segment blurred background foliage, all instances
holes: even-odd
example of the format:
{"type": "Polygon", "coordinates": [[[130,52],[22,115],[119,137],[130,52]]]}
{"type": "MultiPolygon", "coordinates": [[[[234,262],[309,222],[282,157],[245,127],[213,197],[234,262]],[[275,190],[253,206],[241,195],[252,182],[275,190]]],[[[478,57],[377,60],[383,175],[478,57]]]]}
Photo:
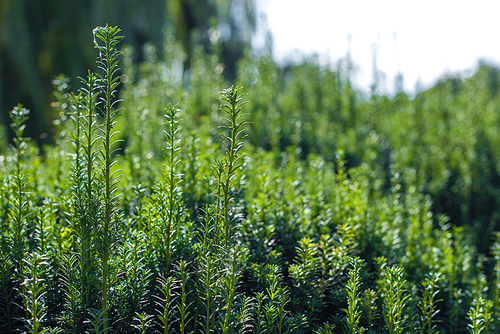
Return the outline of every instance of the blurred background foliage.
{"type": "Polygon", "coordinates": [[[85,76],[87,69],[95,70],[95,58],[94,45],[89,42],[93,27],[107,24],[120,26],[126,39],[124,43],[133,47],[133,62],[137,64],[145,61],[143,49],[145,45],[155,46],[157,56],[162,58],[165,38],[167,28],[175,33],[175,38],[180,42],[185,53],[184,68],[189,68],[191,51],[195,45],[202,45],[206,52],[210,52],[210,40],[218,30],[222,32],[220,53],[224,62],[224,77],[229,80],[234,80],[236,73],[236,61],[242,55],[244,46],[249,44],[255,21],[255,5],[253,0],[152,0],[145,1],[133,0],[81,0],[77,1],[55,0],[1,0],[0,8],[0,121],[6,125],[8,112],[20,101],[32,111],[27,133],[39,142],[50,142],[51,124],[54,118],[50,104],[54,101],[51,82],[54,77],[62,73],[68,76],[73,84],[77,83],[77,76],[85,76]]]}

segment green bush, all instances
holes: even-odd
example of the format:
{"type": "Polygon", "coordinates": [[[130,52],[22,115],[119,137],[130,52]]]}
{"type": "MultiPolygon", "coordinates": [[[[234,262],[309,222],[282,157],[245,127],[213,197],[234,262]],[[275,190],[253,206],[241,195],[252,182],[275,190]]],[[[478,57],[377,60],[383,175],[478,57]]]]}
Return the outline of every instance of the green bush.
{"type": "MultiPolygon", "coordinates": [[[[183,74],[174,38],[168,37],[173,49],[164,62],[153,57],[136,71],[128,60],[130,50],[119,51],[120,29],[107,26],[94,29],[100,72],[87,74],[77,95],[66,91],[63,77],[56,81],[57,108],[66,102],[69,107],[58,111],[57,146],[43,148],[42,152],[22,133],[28,112],[19,105],[12,112],[13,145],[0,147],[0,316],[2,332],[139,333],[467,333],[499,331],[499,235],[491,247],[492,260],[479,254],[469,228],[455,226],[465,221],[433,211],[442,204],[434,202],[447,189],[465,201],[468,196],[487,196],[491,188],[474,188],[485,180],[484,168],[497,169],[494,149],[477,156],[496,135],[488,110],[494,110],[495,97],[477,96],[475,117],[461,108],[468,103],[457,89],[454,96],[443,94],[448,88],[438,87],[411,100],[402,94],[392,99],[376,96],[364,102],[340,74],[306,62],[283,73],[268,57],[241,60],[238,83],[246,86],[225,89],[217,54],[194,53],[189,76],[183,74]],[[435,93],[457,104],[437,107],[431,103],[435,93]],[[479,106],[491,106],[480,113],[479,106]]],[[[477,85],[484,68],[474,77],[457,85],[477,85]]]]}

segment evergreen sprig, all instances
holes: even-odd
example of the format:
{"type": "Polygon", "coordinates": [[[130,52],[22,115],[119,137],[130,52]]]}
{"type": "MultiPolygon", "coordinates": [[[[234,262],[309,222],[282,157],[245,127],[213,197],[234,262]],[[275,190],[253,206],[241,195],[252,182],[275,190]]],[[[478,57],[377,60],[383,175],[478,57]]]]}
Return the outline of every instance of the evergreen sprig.
{"type": "Polygon", "coordinates": [[[107,321],[109,304],[108,299],[111,270],[109,266],[110,260],[117,242],[119,228],[117,206],[119,194],[117,190],[117,186],[120,170],[113,170],[116,162],[116,154],[119,150],[117,137],[118,133],[114,128],[121,109],[116,107],[119,101],[116,97],[121,75],[120,76],[119,57],[122,52],[118,50],[118,46],[123,37],[119,35],[121,30],[117,27],[111,27],[107,25],[103,27],[94,28],[94,43],[99,52],[98,67],[101,71],[96,82],[101,93],[101,101],[103,121],[99,136],[101,143],[101,148],[98,155],[99,165],[100,186],[103,192],[103,198],[99,209],[100,215],[99,224],[95,225],[95,234],[97,249],[99,253],[101,262],[101,281],[102,315],[104,319],[104,332],[108,334],[108,326],[107,321]]]}
{"type": "Polygon", "coordinates": [[[171,328],[175,322],[171,319],[174,306],[172,306],[174,299],[172,298],[175,281],[174,277],[167,277],[166,279],[162,276],[157,279],[158,283],[157,287],[160,292],[160,296],[155,296],[156,298],[155,302],[156,306],[156,310],[158,314],[158,320],[157,322],[161,329],[163,334],[168,334],[171,330],[171,328]]]}
{"type": "Polygon", "coordinates": [[[388,334],[401,334],[405,329],[408,316],[405,310],[410,295],[406,294],[404,275],[403,269],[399,267],[386,267],[384,272],[383,291],[383,303],[382,312],[388,334]]]}
{"type": "Polygon", "coordinates": [[[354,334],[359,333],[363,331],[363,329],[359,327],[359,323],[361,315],[361,300],[360,296],[361,292],[360,290],[362,282],[361,281],[360,272],[363,265],[362,261],[359,257],[355,257],[350,261],[351,267],[348,275],[349,279],[346,286],[348,303],[348,309],[342,309],[346,313],[347,333],[350,334],[354,334]]]}
{"type": "Polygon", "coordinates": [[[167,128],[165,132],[166,140],[166,158],[165,171],[166,177],[167,207],[163,214],[163,218],[166,223],[162,226],[163,234],[163,239],[166,243],[165,247],[166,251],[166,268],[165,273],[169,273],[171,257],[171,244],[174,225],[180,217],[182,192],[181,185],[181,176],[179,172],[180,153],[179,124],[179,116],[180,110],[169,103],[169,107],[165,109],[165,113],[167,128]]]}
{"type": "Polygon", "coordinates": [[[223,196],[222,204],[223,206],[225,239],[226,252],[228,250],[230,241],[230,234],[232,227],[232,219],[230,209],[230,204],[234,199],[231,194],[231,190],[235,183],[236,171],[242,164],[243,154],[240,153],[243,143],[245,129],[243,127],[247,122],[243,119],[245,115],[242,111],[242,106],[247,102],[243,100],[243,94],[241,94],[242,87],[236,87],[232,86],[220,93],[221,104],[220,108],[227,116],[222,119],[224,124],[219,127],[227,130],[230,133],[223,135],[223,143],[225,147],[224,170],[224,175],[222,180],[223,196]]]}
{"type": "Polygon", "coordinates": [[[189,283],[191,279],[191,275],[189,271],[189,265],[191,264],[183,260],[182,260],[175,266],[175,270],[178,274],[178,283],[180,290],[177,295],[177,302],[176,306],[179,316],[178,320],[179,330],[180,333],[183,334],[187,331],[187,327],[192,319],[190,308],[193,302],[188,300],[188,298],[191,293],[189,289],[189,283]]]}
{"type": "Polygon", "coordinates": [[[436,326],[435,322],[436,322],[435,318],[439,312],[437,304],[443,300],[435,298],[440,293],[439,286],[441,278],[439,273],[432,273],[428,278],[427,276],[421,286],[422,295],[422,299],[418,306],[421,313],[420,334],[433,334],[437,332],[436,326]]]}
{"type": "MultiPolygon", "coordinates": [[[[83,310],[84,318],[87,318],[88,308],[92,303],[91,296],[93,285],[91,277],[95,267],[93,267],[95,250],[93,244],[94,230],[98,223],[99,219],[99,195],[95,169],[97,159],[95,150],[97,125],[96,114],[99,103],[97,99],[98,95],[98,89],[97,78],[95,74],[89,71],[86,79],[81,78],[83,86],[81,90],[82,95],[81,99],[82,106],[86,114],[82,116],[83,138],[81,142],[82,149],[81,156],[76,149],[76,158],[82,161],[75,160],[75,164],[72,183],[73,190],[74,212],[73,220],[74,220],[79,255],[78,259],[79,263],[80,281],[80,289],[83,295],[83,310]]],[[[79,139],[73,138],[73,144],[77,150],[79,139]]],[[[76,132],[78,133],[79,119],[75,119],[76,132]]],[[[72,101],[77,105],[80,101],[72,101]]],[[[73,107],[78,110],[78,105],[73,107]]]]}
{"type": "Polygon", "coordinates": [[[218,294],[217,287],[219,278],[220,280],[219,265],[220,261],[217,256],[213,254],[211,249],[207,247],[199,247],[198,264],[199,269],[198,292],[198,297],[200,301],[199,324],[205,334],[209,334],[214,332],[215,328],[218,304],[218,294]]]}
{"type": "Polygon", "coordinates": [[[10,126],[14,133],[14,139],[13,137],[14,144],[12,147],[14,154],[15,161],[16,165],[16,173],[20,174],[22,163],[22,157],[25,155],[27,147],[27,140],[30,138],[24,138],[23,135],[26,128],[26,123],[31,110],[24,108],[22,104],[17,104],[19,105],[15,106],[9,115],[12,122],[10,126]]]}
{"type": "Polygon", "coordinates": [[[10,226],[10,232],[12,248],[12,257],[16,265],[18,277],[20,281],[24,281],[25,276],[24,273],[25,259],[28,249],[27,239],[26,235],[28,222],[27,221],[30,210],[27,191],[26,189],[28,181],[27,176],[22,173],[21,174],[15,173],[11,179],[12,194],[10,198],[10,208],[9,212],[10,226]]]}
{"type": "Polygon", "coordinates": [[[49,328],[45,327],[43,323],[46,316],[47,305],[46,307],[44,300],[46,285],[43,278],[48,264],[45,258],[36,253],[32,253],[24,260],[27,273],[25,280],[22,284],[24,286],[23,293],[23,302],[26,310],[29,315],[26,319],[26,326],[30,334],[44,334],[49,332],[49,328]]]}

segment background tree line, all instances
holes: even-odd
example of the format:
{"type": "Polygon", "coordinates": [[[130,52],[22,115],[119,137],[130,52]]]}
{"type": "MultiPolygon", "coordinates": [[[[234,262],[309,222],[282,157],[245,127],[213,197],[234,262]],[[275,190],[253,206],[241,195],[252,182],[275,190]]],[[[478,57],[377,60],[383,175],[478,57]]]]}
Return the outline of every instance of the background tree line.
{"type": "Polygon", "coordinates": [[[210,33],[222,26],[223,33],[220,53],[225,66],[224,75],[226,79],[234,80],[236,73],[236,61],[242,54],[244,45],[248,44],[254,27],[255,13],[253,0],[97,0],[66,1],[62,0],[1,0],[0,8],[0,123],[8,124],[8,112],[20,101],[32,111],[28,124],[27,135],[35,136],[40,143],[40,135],[50,142],[51,123],[54,116],[50,104],[54,100],[51,80],[60,73],[65,73],[77,87],[77,76],[84,76],[87,68],[95,69],[95,53],[92,44],[87,42],[93,27],[107,24],[120,26],[126,38],[124,42],[134,48],[133,61],[138,64],[144,60],[143,46],[148,42],[155,46],[157,57],[162,57],[166,29],[171,28],[175,33],[176,39],[180,41],[187,56],[185,60],[184,68],[189,68],[191,50],[195,44],[201,44],[210,53],[210,33]]]}

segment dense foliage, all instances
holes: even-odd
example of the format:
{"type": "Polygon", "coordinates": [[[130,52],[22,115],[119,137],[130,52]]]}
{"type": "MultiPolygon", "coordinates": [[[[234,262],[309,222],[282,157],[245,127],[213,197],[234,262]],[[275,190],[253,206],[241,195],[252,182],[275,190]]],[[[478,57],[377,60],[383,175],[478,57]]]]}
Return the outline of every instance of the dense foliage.
{"type": "Polygon", "coordinates": [[[189,74],[183,68],[184,51],[175,38],[169,34],[164,59],[159,61],[150,48],[139,68],[134,68],[130,48],[120,52],[121,37],[117,28],[107,26],[94,29],[99,71],[86,74],[77,93],[69,93],[68,79],[62,76],[54,80],[56,120],[54,146],[45,146],[43,156],[24,133],[29,111],[19,104],[11,112],[13,143],[0,143],[0,327],[2,332],[65,333],[328,333],[492,333],[500,330],[500,235],[493,234],[498,219],[497,206],[485,201],[497,202],[498,134],[496,91],[486,77],[494,72],[485,67],[467,81],[449,80],[411,100],[402,93],[393,99],[378,95],[365,102],[350,87],[348,76],[307,63],[282,71],[267,57],[240,60],[237,87],[225,88],[217,38],[212,39],[214,53],[206,54],[200,46],[192,55],[189,74]],[[477,251],[476,242],[486,245],[482,253],[477,251]]]}

